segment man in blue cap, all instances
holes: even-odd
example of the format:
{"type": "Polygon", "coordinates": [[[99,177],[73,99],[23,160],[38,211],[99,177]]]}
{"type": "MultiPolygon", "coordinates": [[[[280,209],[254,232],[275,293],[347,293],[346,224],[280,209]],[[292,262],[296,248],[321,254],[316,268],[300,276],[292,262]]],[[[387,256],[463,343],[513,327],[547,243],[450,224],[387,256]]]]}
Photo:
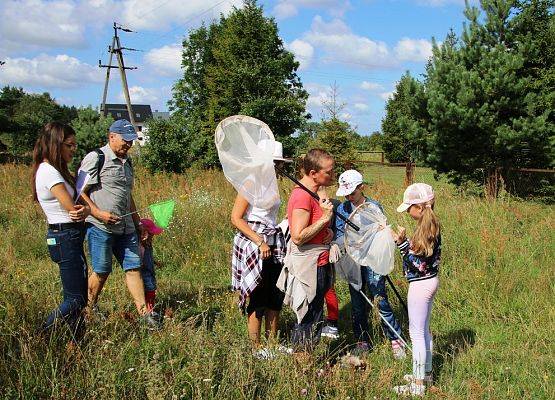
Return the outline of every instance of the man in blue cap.
{"type": "Polygon", "coordinates": [[[87,154],[83,160],[80,169],[88,173],[90,177],[88,184],[84,191],[83,196],[91,208],[91,214],[87,219],[87,238],[93,273],[89,276],[88,299],[89,310],[93,309],[100,293],[112,269],[112,256],[114,256],[125,272],[126,284],[143,322],[150,328],[157,328],[159,324],[158,315],[153,311],[148,311],[145,303],[144,288],[140,270],[139,241],[147,234],[140,222],[140,218],[132,194],[134,176],[132,163],[127,153],[138,136],[132,124],[128,120],[121,119],[116,121],[110,126],[106,145],[87,154]]]}

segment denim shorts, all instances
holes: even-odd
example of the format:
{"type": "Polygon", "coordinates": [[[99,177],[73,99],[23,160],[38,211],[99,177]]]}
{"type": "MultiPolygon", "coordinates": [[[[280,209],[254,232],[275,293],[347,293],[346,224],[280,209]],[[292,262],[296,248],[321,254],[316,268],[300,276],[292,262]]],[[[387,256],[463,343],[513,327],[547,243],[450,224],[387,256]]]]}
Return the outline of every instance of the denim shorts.
{"type": "Polygon", "coordinates": [[[114,256],[124,271],[132,270],[141,268],[141,262],[139,254],[138,238],[135,232],[127,234],[114,234],[106,232],[91,224],[87,224],[87,238],[92,267],[93,271],[98,274],[109,274],[112,270],[112,256],[114,256]]]}

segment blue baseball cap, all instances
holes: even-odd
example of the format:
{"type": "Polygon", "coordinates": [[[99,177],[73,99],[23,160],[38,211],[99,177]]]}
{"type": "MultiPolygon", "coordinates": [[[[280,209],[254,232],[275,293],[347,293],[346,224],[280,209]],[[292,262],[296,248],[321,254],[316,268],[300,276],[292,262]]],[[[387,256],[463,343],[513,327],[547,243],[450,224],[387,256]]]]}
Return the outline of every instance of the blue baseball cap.
{"type": "Polygon", "coordinates": [[[138,139],[138,136],[132,124],[128,121],[124,119],[116,120],[110,127],[108,131],[113,133],[120,134],[125,141],[133,141],[138,139]]]}

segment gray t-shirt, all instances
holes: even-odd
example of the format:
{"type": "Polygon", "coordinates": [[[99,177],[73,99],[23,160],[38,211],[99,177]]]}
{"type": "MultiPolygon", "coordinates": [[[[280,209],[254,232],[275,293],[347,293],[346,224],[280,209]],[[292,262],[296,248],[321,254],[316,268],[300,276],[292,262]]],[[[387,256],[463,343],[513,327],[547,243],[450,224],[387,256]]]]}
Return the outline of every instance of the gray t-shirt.
{"type": "MultiPolygon", "coordinates": [[[[98,154],[94,151],[87,154],[83,160],[80,169],[85,171],[90,175],[90,179],[89,183],[92,187],[88,194],[93,202],[102,210],[108,211],[119,216],[129,213],[131,206],[131,195],[133,187],[134,174],[132,165],[129,158],[119,159],[108,144],[101,148],[105,156],[105,161],[100,173],[100,181],[97,172],[97,166],[98,154]]],[[[105,224],[92,216],[87,217],[86,221],[107,232],[117,234],[127,234],[135,232],[135,228],[131,214],[125,217],[124,216],[123,220],[115,224],[105,224]]]]}

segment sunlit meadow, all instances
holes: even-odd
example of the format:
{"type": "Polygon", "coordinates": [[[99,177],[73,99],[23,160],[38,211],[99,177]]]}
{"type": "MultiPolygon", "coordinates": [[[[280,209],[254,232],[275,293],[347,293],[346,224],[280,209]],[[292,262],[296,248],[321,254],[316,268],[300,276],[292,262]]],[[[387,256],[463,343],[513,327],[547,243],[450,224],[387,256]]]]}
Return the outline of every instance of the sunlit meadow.
{"type": "MultiPolygon", "coordinates": [[[[267,362],[253,359],[243,317],[235,305],[236,297],[230,290],[230,254],[234,231],[228,219],[235,193],[219,171],[190,171],[185,175],[150,174],[138,167],[135,200],[141,206],[172,197],[179,202],[170,228],[154,241],[155,254],[162,265],[158,272],[158,309],[165,317],[162,331],[150,334],[139,325],[120,270],[116,268],[101,296],[100,307],[108,319],[92,321],[80,349],[68,348],[68,334],[62,326],[58,335],[48,339],[36,333],[45,316],[61,299],[58,269],[48,258],[45,240],[46,224],[39,206],[31,201],[28,166],[2,165],[0,169],[0,394],[3,398],[108,399],[396,399],[390,388],[412,369],[410,360],[394,361],[374,315],[373,322],[374,351],[366,357],[367,369],[358,371],[336,365],[336,360],[352,346],[349,297],[346,284],[338,281],[341,339],[335,342],[323,341],[309,360],[300,361],[285,354],[267,362]]],[[[417,170],[416,178],[435,184],[437,192],[437,212],[442,222],[444,247],[439,290],[432,315],[435,384],[426,396],[433,399],[555,399],[555,307],[555,214],[553,206],[507,199],[490,202],[461,194],[445,183],[434,183],[432,174],[417,170]]],[[[403,192],[403,168],[371,167],[364,173],[370,182],[367,194],[382,202],[392,223],[407,226],[409,234],[413,228],[411,220],[394,212],[403,192]]],[[[401,275],[398,260],[391,279],[405,297],[408,286],[401,275]]],[[[281,323],[282,339],[285,343],[294,316],[287,310],[281,323]]],[[[407,320],[392,293],[393,303],[407,333],[407,320]]],[[[286,199],[292,184],[281,180],[282,198],[286,199]]]]}

